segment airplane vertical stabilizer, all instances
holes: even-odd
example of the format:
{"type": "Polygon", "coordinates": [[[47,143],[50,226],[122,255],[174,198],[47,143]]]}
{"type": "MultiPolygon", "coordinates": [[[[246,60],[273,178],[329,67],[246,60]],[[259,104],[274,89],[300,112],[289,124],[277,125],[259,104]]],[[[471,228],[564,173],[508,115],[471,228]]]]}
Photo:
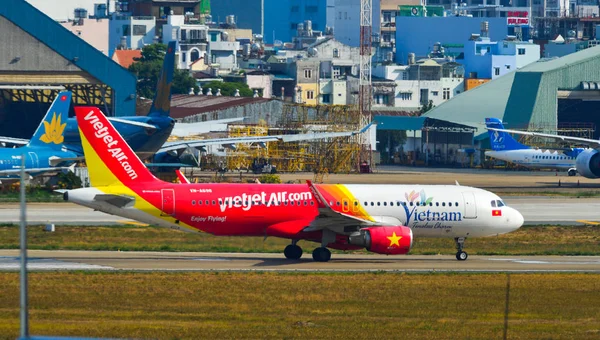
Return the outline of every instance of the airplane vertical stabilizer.
{"type": "MultiPolygon", "coordinates": [[[[520,143],[516,140],[509,134],[505,132],[498,131],[488,130],[490,141],[491,146],[494,151],[504,151],[515,150],[530,149],[531,147],[520,143]]],[[[486,118],[486,127],[500,129],[504,129],[504,127],[501,120],[496,118],[486,118]]]]}
{"type": "Polygon", "coordinates": [[[134,182],[139,183],[158,181],[145,166],[102,112],[97,107],[76,107],[75,111],[86,161],[92,186],[96,187],[107,186],[131,186],[134,182]]]}
{"type": "Polygon", "coordinates": [[[176,42],[173,41],[168,43],[163,65],[157,86],[154,100],[148,116],[162,116],[167,117],[170,115],[170,111],[171,89],[174,75],[176,42]]]}
{"type": "Polygon", "coordinates": [[[64,142],[64,135],[71,99],[71,92],[67,91],[59,93],[52,104],[32,137],[27,145],[30,147],[42,147],[57,150],[61,150],[64,142]]]}

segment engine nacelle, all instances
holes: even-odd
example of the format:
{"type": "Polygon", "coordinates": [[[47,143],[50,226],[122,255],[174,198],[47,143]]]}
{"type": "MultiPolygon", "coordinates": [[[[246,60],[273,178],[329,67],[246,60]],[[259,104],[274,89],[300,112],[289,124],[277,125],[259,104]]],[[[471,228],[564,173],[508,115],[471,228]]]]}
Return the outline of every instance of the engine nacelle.
{"type": "Polygon", "coordinates": [[[576,164],[577,172],[581,175],[587,178],[593,179],[600,178],[600,152],[594,149],[589,149],[582,152],[577,156],[576,160],[576,164]]]}
{"type": "Polygon", "coordinates": [[[349,244],[365,247],[369,251],[380,254],[395,255],[399,255],[408,253],[412,247],[413,237],[412,231],[410,228],[403,226],[391,226],[389,227],[370,227],[361,229],[359,234],[349,236],[349,244]]]}

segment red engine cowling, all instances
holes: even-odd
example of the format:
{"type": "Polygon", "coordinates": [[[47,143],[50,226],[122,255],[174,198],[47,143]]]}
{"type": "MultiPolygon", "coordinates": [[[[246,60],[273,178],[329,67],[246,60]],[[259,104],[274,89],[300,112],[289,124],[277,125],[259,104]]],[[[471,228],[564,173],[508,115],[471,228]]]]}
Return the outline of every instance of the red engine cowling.
{"type": "Polygon", "coordinates": [[[349,236],[349,243],[353,245],[362,246],[368,250],[375,253],[391,255],[399,255],[408,253],[412,247],[413,237],[412,231],[410,228],[403,226],[392,226],[388,227],[370,227],[361,229],[359,234],[349,236]]]}

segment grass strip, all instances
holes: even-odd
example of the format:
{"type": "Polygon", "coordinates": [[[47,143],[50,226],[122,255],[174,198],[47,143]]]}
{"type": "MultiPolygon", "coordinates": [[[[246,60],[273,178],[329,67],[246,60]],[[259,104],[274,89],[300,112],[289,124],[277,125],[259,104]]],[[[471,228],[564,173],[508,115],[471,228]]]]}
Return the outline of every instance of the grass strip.
{"type": "MultiPolygon", "coordinates": [[[[28,227],[28,249],[53,250],[110,250],[133,251],[210,252],[258,252],[275,253],[282,252],[289,240],[270,237],[265,240],[261,237],[218,237],[203,233],[196,234],[180,232],[157,227],[129,226],[56,226],[56,231],[51,233],[44,232],[42,226],[28,227]]],[[[508,234],[491,237],[467,239],[465,251],[473,255],[600,255],[600,226],[528,226],[508,234]]],[[[416,237],[411,254],[455,254],[454,241],[449,239],[420,238],[416,237]]],[[[18,227],[13,225],[0,226],[0,249],[18,249],[19,243],[18,227]]],[[[298,244],[304,248],[304,252],[310,252],[318,244],[302,241],[298,244]]]]}

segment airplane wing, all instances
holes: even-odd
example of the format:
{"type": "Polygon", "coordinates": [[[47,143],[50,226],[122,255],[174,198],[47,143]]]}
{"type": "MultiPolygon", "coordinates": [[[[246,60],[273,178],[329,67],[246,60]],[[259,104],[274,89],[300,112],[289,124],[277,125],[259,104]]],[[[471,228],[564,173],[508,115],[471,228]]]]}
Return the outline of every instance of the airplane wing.
{"type": "Polygon", "coordinates": [[[181,137],[186,137],[191,135],[195,135],[212,132],[221,131],[226,131],[228,123],[243,121],[245,119],[242,117],[238,118],[234,118],[215,120],[201,122],[191,123],[176,123],[171,133],[172,136],[181,137]]]}
{"type": "Polygon", "coordinates": [[[1,137],[0,135],[0,143],[5,143],[19,145],[25,145],[29,143],[29,139],[25,139],[8,137],[1,137]]]}
{"type": "Polygon", "coordinates": [[[135,202],[135,199],[131,197],[123,195],[107,194],[98,194],[94,196],[94,200],[96,201],[100,201],[105,202],[119,208],[122,208],[131,205],[135,202]]]}
{"type": "MultiPolygon", "coordinates": [[[[72,168],[70,167],[49,167],[45,168],[26,168],[25,171],[26,174],[35,173],[49,172],[56,171],[69,170],[72,168]]],[[[21,171],[20,167],[15,169],[12,169],[0,170],[0,175],[19,175],[21,171]]]]}
{"type": "Polygon", "coordinates": [[[62,158],[51,158],[49,163],[51,164],[49,165],[55,166],[63,162],[75,162],[82,161],[85,159],[82,155],[82,157],[78,157],[62,158]]]}
{"type": "Polygon", "coordinates": [[[548,138],[560,141],[575,143],[592,147],[596,149],[600,149],[600,140],[590,139],[575,137],[556,135],[532,132],[513,130],[508,129],[486,128],[489,130],[515,134],[522,135],[533,136],[537,137],[548,138]]]}
{"type": "Polygon", "coordinates": [[[264,143],[278,141],[289,142],[322,139],[351,136],[363,133],[369,129],[373,123],[370,124],[358,131],[336,132],[312,133],[289,135],[258,136],[252,137],[215,138],[213,139],[186,141],[182,141],[166,142],[158,152],[165,152],[179,150],[189,148],[201,148],[210,145],[222,145],[231,148],[235,148],[235,144],[264,143]]]}
{"type": "Polygon", "coordinates": [[[125,124],[129,124],[129,125],[141,127],[149,129],[156,130],[157,128],[155,125],[149,124],[142,122],[134,121],[123,119],[111,117],[107,118],[112,122],[117,122],[125,124]]]}
{"type": "Polygon", "coordinates": [[[377,226],[381,224],[373,220],[364,219],[339,212],[333,209],[319,191],[317,187],[308,179],[307,184],[312,193],[318,208],[319,214],[303,231],[307,232],[312,231],[327,229],[340,233],[344,233],[344,228],[350,226],[377,226]]]}

